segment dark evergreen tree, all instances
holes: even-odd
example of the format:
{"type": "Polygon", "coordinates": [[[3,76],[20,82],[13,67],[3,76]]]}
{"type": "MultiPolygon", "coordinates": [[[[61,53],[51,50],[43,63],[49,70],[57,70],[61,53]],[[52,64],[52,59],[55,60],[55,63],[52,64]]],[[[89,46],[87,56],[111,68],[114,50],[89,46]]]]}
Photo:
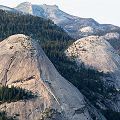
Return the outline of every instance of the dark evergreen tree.
{"type": "Polygon", "coordinates": [[[34,95],[30,92],[28,92],[23,89],[19,87],[14,87],[13,85],[10,89],[8,86],[2,86],[4,87],[0,87],[0,104],[4,103],[5,102],[14,102],[19,100],[23,100],[30,99],[36,97],[35,95],[34,95]]]}

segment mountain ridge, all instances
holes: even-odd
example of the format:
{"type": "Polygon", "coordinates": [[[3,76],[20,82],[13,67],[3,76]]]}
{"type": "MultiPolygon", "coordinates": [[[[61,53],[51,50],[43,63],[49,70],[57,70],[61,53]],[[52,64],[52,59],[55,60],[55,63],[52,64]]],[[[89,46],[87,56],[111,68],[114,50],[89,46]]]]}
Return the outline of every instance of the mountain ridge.
{"type": "Polygon", "coordinates": [[[13,12],[17,12],[17,10],[13,8],[7,7],[3,5],[0,5],[0,8],[1,10],[5,10],[13,12]]]}
{"type": "Polygon", "coordinates": [[[15,10],[19,11],[25,14],[28,14],[41,17],[46,19],[50,19],[56,23],[54,24],[56,24],[61,27],[66,31],[73,37],[76,39],[81,39],[79,38],[91,35],[95,35],[93,34],[103,31],[107,31],[117,29],[120,27],[109,24],[100,24],[93,19],[91,18],[83,18],[71,15],[70,15],[67,13],[59,9],[59,7],[55,5],[45,5],[47,4],[39,5],[34,5],[33,3],[33,5],[29,2],[25,2],[18,5],[18,6],[13,9],[17,9],[15,10]],[[81,32],[81,29],[85,27],[91,27],[93,29],[93,33],[89,32],[85,33],[87,32],[81,32]]]}

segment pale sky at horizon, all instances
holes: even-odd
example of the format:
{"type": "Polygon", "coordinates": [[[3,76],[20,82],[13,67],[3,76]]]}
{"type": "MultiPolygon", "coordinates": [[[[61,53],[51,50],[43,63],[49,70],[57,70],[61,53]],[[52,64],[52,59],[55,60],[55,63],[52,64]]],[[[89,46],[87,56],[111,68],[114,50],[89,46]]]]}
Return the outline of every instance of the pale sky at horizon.
{"type": "Polygon", "coordinates": [[[115,25],[120,26],[120,0],[0,0],[0,5],[6,5],[4,6],[14,7],[23,2],[31,2],[33,4],[39,4],[58,5],[60,9],[70,14],[81,17],[88,18],[92,18],[96,20],[98,22],[102,24],[111,24],[115,25]]]}

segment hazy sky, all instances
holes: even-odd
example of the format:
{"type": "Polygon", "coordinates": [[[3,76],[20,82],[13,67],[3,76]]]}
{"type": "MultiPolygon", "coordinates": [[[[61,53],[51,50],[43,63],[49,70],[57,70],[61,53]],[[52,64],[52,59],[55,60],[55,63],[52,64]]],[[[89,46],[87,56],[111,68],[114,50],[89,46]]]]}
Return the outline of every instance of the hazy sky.
{"type": "Polygon", "coordinates": [[[108,24],[112,24],[120,26],[120,0],[0,0],[0,5],[5,5],[10,7],[14,7],[18,4],[22,2],[30,2],[34,4],[46,4],[53,5],[55,4],[59,6],[59,8],[66,12],[71,14],[74,15],[87,18],[93,18],[97,21],[101,23],[108,24]]]}

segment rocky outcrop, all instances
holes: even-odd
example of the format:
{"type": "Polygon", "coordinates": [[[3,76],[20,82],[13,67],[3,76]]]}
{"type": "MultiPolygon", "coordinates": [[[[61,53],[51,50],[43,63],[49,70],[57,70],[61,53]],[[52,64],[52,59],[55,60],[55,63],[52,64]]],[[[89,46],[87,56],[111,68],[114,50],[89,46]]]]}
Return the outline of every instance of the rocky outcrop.
{"type": "Polygon", "coordinates": [[[93,33],[93,28],[89,26],[88,27],[84,27],[78,31],[85,33],[93,33]]]}
{"type": "MultiPolygon", "coordinates": [[[[11,36],[5,40],[0,43],[0,63],[1,61],[0,68],[0,81],[1,85],[8,85],[10,88],[12,85],[21,87],[25,89],[26,91],[30,91],[37,96],[37,97],[27,100],[20,101],[9,103],[5,103],[1,105],[0,106],[0,110],[4,110],[6,111],[8,115],[13,116],[17,115],[16,117],[21,120],[38,120],[44,118],[50,118],[51,120],[55,119],[56,120],[90,120],[92,119],[90,113],[89,115],[87,104],[84,99],[83,95],[70,83],[66,80],[58,73],[53,65],[46,56],[41,48],[36,41],[24,35],[20,34],[16,35],[11,36]]],[[[105,118],[101,115],[96,116],[98,117],[102,116],[104,120],[105,118]]]]}
{"type": "Polygon", "coordinates": [[[30,14],[36,16],[42,17],[46,19],[50,19],[54,21],[56,25],[57,24],[61,23],[61,22],[71,18],[72,20],[72,16],[60,10],[57,5],[45,5],[47,4],[39,5],[32,5],[32,4],[28,2],[25,2],[20,4],[16,7],[15,8],[15,9],[24,13],[30,14]]]}
{"type": "Polygon", "coordinates": [[[119,39],[120,38],[120,34],[116,32],[112,32],[108,33],[103,36],[101,36],[102,38],[108,40],[108,41],[112,39],[119,39]]]}
{"type": "Polygon", "coordinates": [[[120,57],[114,49],[110,44],[110,43],[105,40],[105,37],[107,36],[100,36],[102,37],[96,36],[91,36],[83,38],[79,40],[78,40],[75,42],[65,51],[66,55],[71,57],[78,63],[76,64],[81,64],[82,62],[87,66],[85,67],[90,67],[96,69],[105,73],[110,73],[115,77],[114,82],[118,88],[120,88],[119,84],[120,82],[119,78],[120,78],[119,74],[120,70],[120,57]]]}
{"type": "MultiPolygon", "coordinates": [[[[102,71],[108,76],[104,78],[100,78],[103,80],[103,84],[105,81],[108,85],[110,84],[115,85],[118,92],[119,90],[120,88],[120,56],[118,55],[116,50],[112,47],[108,41],[112,38],[117,38],[119,37],[117,33],[110,33],[103,36],[91,36],[80,39],[73,43],[65,52],[65,53],[71,60],[76,62],[80,67],[83,62],[86,68],[90,68],[95,69],[99,71],[102,71]],[[106,40],[106,36],[107,38],[106,40]]],[[[113,97],[116,98],[112,100],[112,94],[111,97],[109,100],[106,98],[102,99],[104,100],[104,104],[103,106],[100,102],[99,107],[101,107],[103,109],[111,109],[115,111],[120,111],[120,98],[119,91],[118,93],[116,96],[113,97]],[[106,107],[106,108],[103,107],[107,106],[106,107]]],[[[101,96],[97,95],[98,99],[97,102],[101,100],[101,96]]],[[[104,83],[103,86],[104,88],[104,83]]]]}
{"type": "Polygon", "coordinates": [[[15,9],[24,13],[33,14],[32,9],[32,4],[28,2],[25,2],[20,4],[16,7],[18,8],[15,8],[15,9]]]}

